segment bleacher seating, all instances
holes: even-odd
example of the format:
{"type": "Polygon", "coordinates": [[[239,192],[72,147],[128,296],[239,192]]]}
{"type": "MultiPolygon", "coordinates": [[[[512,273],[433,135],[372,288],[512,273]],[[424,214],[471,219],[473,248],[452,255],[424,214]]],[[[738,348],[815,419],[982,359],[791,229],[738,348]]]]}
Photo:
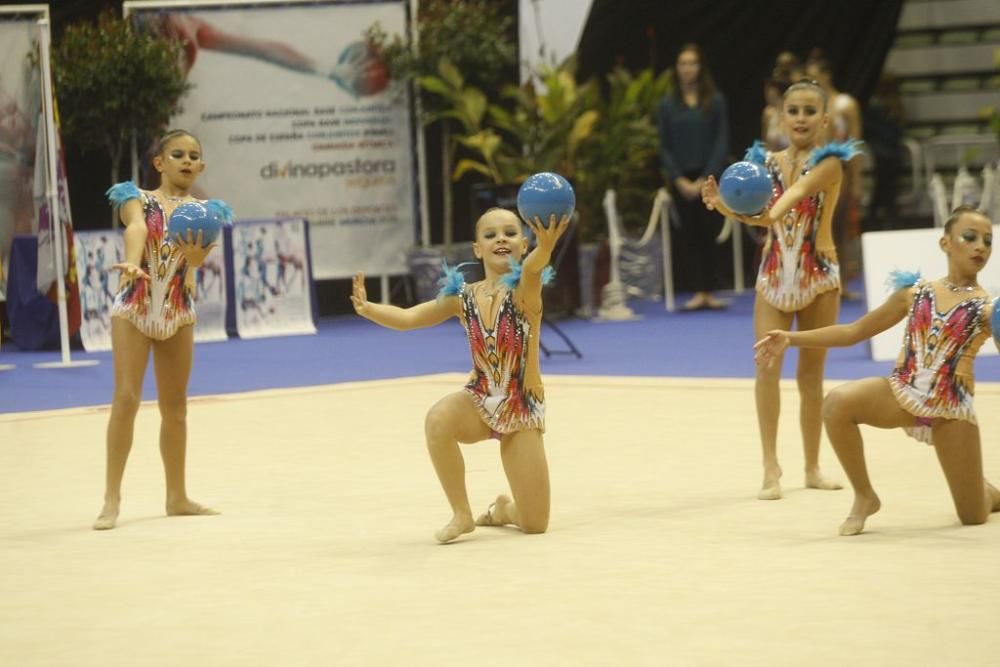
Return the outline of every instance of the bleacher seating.
{"type": "Polygon", "coordinates": [[[974,170],[1000,159],[1000,146],[989,121],[990,109],[1000,107],[1000,0],[907,0],[903,6],[893,47],[884,67],[899,79],[905,112],[905,128],[913,182],[901,188],[901,202],[911,207],[908,215],[930,215],[930,203],[928,197],[913,197],[914,192],[924,190],[932,174],[939,173],[950,188],[958,167],[965,165],[974,170]]]}

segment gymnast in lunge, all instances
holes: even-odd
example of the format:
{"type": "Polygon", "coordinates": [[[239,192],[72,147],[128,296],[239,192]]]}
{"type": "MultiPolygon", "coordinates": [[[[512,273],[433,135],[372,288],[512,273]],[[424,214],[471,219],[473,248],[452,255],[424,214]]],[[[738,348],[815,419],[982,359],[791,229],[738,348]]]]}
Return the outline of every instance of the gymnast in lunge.
{"type": "Polygon", "coordinates": [[[549,523],[550,497],[548,468],[543,443],[545,404],[539,361],[539,337],[542,315],[542,286],[552,275],[547,265],[556,242],[569,225],[569,218],[551,216],[547,226],[538,218],[527,222],[537,242],[530,254],[520,219],[511,211],[495,208],[482,215],[476,223],[474,255],[483,262],[484,280],[467,284],[458,268],[446,269],[438,299],[406,308],[368,302],[362,273],[354,276],[352,302],[357,314],[386,327],[404,331],[432,326],[457,316],[465,328],[472,355],[473,371],[464,389],[442,398],[429,410],[424,424],[429,455],[452,510],[452,519],[434,535],[439,542],[448,543],[480,526],[516,525],[523,533],[545,533],[549,523]],[[500,494],[485,513],[473,519],[465,482],[465,463],[458,443],[472,443],[498,438],[502,460],[513,498],[500,494]]]}
{"type": "Polygon", "coordinates": [[[879,428],[903,428],[909,435],[934,446],[962,524],[983,524],[990,513],[1000,510],[1000,492],[984,479],[979,429],[973,405],[974,384],[973,363],[978,350],[991,334],[1000,347],[1000,299],[992,300],[976,279],[992,253],[992,224],[984,214],[970,207],[959,207],[948,219],[939,245],[947,256],[948,272],[944,278],[929,281],[914,273],[895,272],[891,278],[894,291],[885,303],[854,322],[805,331],[770,330],[755,346],[758,365],[772,365],[789,345],[807,348],[850,346],[879,334],[906,317],[905,334],[896,366],[888,378],[877,377],[848,382],[832,390],[823,403],[823,416],[829,438],[855,492],[852,509],[840,528],[840,535],[855,535],[863,531],[867,518],[880,510],[881,503],[869,480],[859,425],[865,424],[879,428]]]}
{"type": "MultiPolygon", "coordinates": [[[[841,162],[857,155],[856,143],[826,143],[827,105],[826,92],[814,81],[798,81],[786,89],[783,98],[783,121],[791,145],[778,152],[766,151],[758,141],[747,153],[746,159],[764,165],[772,180],[773,197],[768,208],[756,216],[736,215],[723,204],[715,178],[709,177],[702,188],[703,204],[743,223],[766,227],[768,235],[757,277],[754,310],[755,341],[774,329],[788,329],[795,321],[800,331],[834,324],[839,314],[841,280],[831,227],[832,216],[840,192],[843,169],[841,162]]],[[[825,478],[818,467],[822,427],[823,380],[826,350],[810,349],[800,352],[797,373],[800,402],[800,423],[805,459],[805,487],[830,490],[842,488],[840,484],[825,478]]],[[[763,457],[764,476],[758,498],[765,500],[781,499],[780,477],[782,473],[777,457],[777,435],[780,406],[780,359],[774,365],[757,367],[755,399],[763,457]]]]}
{"type": "MultiPolygon", "coordinates": [[[[106,486],[103,509],[92,527],[97,530],[114,529],[119,514],[123,473],[132,444],[135,418],[140,405],[144,375],[152,352],[161,422],[158,441],[166,477],[166,515],[210,515],[218,512],[193,501],[187,496],[185,468],[187,443],[186,392],[193,360],[195,272],[215,245],[204,243],[202,231],[194,239],[189,230],[186,238],[170,233],[170,214],[180,204],[197,200],[190,194],[195,181],[205,168],[201,144],[196,137],[181,129],[167,133],[154,148],[153,167],[159,172],[161,181],[156,190],[142,191],[132,182],[116,184],[107,193],[124,226],[125,261],[112,266],[121,274],[111,313],[111,332],[114,369],[114,391],[107,432],[106,486]]],[[[228,207],[218,200],[210,200],[206,205],[226,221],[232,217],[228,207]]]]}

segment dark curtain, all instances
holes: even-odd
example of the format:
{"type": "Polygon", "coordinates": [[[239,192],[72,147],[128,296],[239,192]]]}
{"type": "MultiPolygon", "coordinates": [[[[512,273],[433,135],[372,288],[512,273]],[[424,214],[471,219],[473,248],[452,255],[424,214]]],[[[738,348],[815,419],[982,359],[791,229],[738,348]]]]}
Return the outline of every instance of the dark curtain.
{"type": "Polygon", "coordinates": [[[894,38],[902,0],[841,0],[837,1],[761,0],[594,0],[578,49],[580,81],[607,72],[618,63],[633,71],[651,66],[658,72],[672,66],[680,45],[693,41],[702,47],[708,67],[729,104],[733,151],[739,153],[759,136],[764,84],[779,51],[792,51],[804,59],[814,47],[822,48],[832,67],[836,87],[856,97],[863,106],[873,91],[894,38]]]}

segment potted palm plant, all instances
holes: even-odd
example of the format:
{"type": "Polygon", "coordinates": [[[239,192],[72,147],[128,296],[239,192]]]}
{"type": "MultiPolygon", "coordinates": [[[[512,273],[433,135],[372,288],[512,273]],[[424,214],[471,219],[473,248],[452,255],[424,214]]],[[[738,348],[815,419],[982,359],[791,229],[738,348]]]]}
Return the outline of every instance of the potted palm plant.
{"type": "Polygon", "coordinates": [[[421,77],[419,86],[441,100],[439,114],[452,119],[457,127],[454,137],[460,152],[452,177],[457,180],[473,173],[486,181],[473,189],[482,202],[509,206],[518,184],[535,171],[555,171],[569,178],[577,192],[578,232],[573,238],[580,243],[580,301],[585,309],[596,300],[590,296],[599,290],[607,275],[591,280],[600,249],[607,233],[602,201],[608,188],[616,190],[626,230],[644,225],[653,195],[663,182],[658,167],[658,138],[653,116],[657,102],[671,87],[669,71],[657,76],[649,69],[634,74],[619,68],[608,74],[604,91],[595,79],[579,85],[574,78],[575,62],[572,58],[555,68],[542,67],[526,85],[504,87],[502,97],[509,105],[490,104],[481,90],[467,83],[459,71],[445,58],[440,62],[436,75],[421,77]]]}

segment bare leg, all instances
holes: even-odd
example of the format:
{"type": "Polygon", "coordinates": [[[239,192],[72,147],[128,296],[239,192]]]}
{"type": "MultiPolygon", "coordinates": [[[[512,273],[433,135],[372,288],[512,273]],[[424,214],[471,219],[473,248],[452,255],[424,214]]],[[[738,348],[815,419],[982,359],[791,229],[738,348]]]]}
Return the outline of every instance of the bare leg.
{"type": "Polygon", "coordinates": [[[842,385],[831,391],[823,403],[823,416],[828,436],[854,490],[854,499],[851,511],[840,527],[840,535],[856,535],[863,531],[866,519],[880,509],[881,503],[871,484],[864,456],[863,445],[859,424],[865,424],[881,428],[898,428],[914,425],[915,417],[900,407],[886,378],[867,378],[842,385]]]}
{"type": "MultiPolygon", "coordinates": [[[[780,483],[781,471],[776,454],[778,421],[780,412],[780,392],[779,383],[783,358],[775,361],[769,369],[758,365],[755,380],[755,400],[759,431],[763,454],[764,479],[757,498],[764,500],[773,500],[782,498],[780,483]]],[[[766,302],[758,294],[754,306],[754,332],[756,341],[762,339],[770,330],[779,329],[788,330],[791,325],[793,315],[778,310],[766,302]]]]}
{"type": "Polygon", "coordinates": [[[215,515],[217,511],[200,505],[188,498],[186,488],[186,445],[187,439],[186,416],[187,399],[186,392],[193,359],[193,338],[194,326],[184,326],[171,338],[153,343],[154,368],[157,382],[159,411],[161,415],[160,444],[161,457],[163,461],[166,481],[166,514],[171,515],[215,515]]]}
{"type": "Polygon", "coordinates": [[[141,402],[143,377],[147,366],[151,341],[124,318],[111,317],[112,348],[114,372],[114,389],[106,439],[106,485],[103,508],[93,525],[94,530],[105,530],[114,528],[120,509],[122,479],[133,439],[134,421],[141,402]]]}
{"type": "MultiPolygon", "coordinates": [[[[819,454],[822,432],[822,412],[824,371],[827,349],[804,348],[799,351],[797,380],[800,397],[800,425],[803,441],[805,464],[805,487],[826,490],[842,489],[841,484],[823,477],[819,467],[819,454]]],[[[832,291],[820,295],[806,308],[798,314],[798,330],[808,330],[830,325],[836,323],[840,302],[840,292],[832,291]]]]}
{"type": "Polygon", "coordinates": [[[513,496],[513,500],[504,495],[498,496],[493,506],[476,520],[476,524],[497,526],[511,524],[530,534],[544,533],[548,527],[550,512],[550,486],[548,469],[541,432],[535,429],[505,435],[501,443],[501,454],[505,471],[513,496]]]}
{"type": "Polygon", "coordinates": [[[444,527],[435,533],[435,538],[442,543],[447,543],[466,533],[472,532],[475,528],[465,482],[465,466],[459,443],[470,443],[488,439],[490,435],[490,429],[482,420],[470,395],[464,392],[456,392],[443,398],[430,409],[425,420],[425,431],[428,451],[440,482],[453,512],[453,517],[444,527]]]}
{"type": "Polygon", "coordinates": [[[979,427],[966,421],[937,419],[932,426],[934,447],[949,487],[958,516],[964,525],[975,525],[984,523],[992,511],[997,511],[1000,504],[1000,492],[983,478],[983,472],[979,427]]]}

